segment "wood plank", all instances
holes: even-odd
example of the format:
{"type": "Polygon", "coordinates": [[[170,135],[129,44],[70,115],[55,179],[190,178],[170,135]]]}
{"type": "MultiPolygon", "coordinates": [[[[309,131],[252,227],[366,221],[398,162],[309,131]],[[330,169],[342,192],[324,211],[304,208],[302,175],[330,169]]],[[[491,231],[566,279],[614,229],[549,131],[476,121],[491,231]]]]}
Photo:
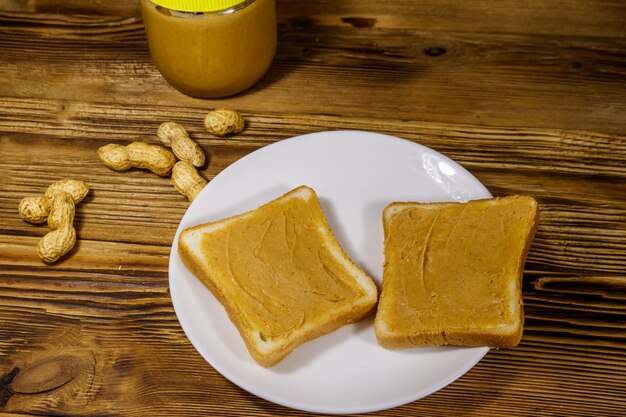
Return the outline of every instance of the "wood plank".
{"type": "Polygon", "coordinates": [[[32,14],[26,22],[0,26],[0,53],[6,58],[0,69],[0,96],[88,101],[97,96],[101,102],[132,105],[149,104],[204,109],[226,104],[250,113],[265,112],[349,115],[362,118],[380,118],[384,114],[400,120],[448,121],[453,114],[459,123],[510,126],[566,128],[620,133],[624,128],[622,114],[626,111],[624,71],[626,61],[623,42],[617,37],[592,39],[587,37],[510,33],[432,32],[415,29],[377,28],[375,42],[369,29],[339,26],[281,24],[279,50],[274,64],[264,79],[248,93],[222,101],[193,99],[178,93],[167,85],[151,62],[140,19],[91,16],[64,16],[61,24],[52,16],[32,14]],[[432,48],[440,48],[445,54],[432,56],[432,48]]]}
{"type": "MultiPolygon", "coordinates": [[[[35,147],[25,154],[19,147],[27,146],[24,139],[54,141],[53,146],[60,146],[60,152],[93,150],[106,143],[116,141],[121,143],[137,140],[152,140],[160,123],[165,120],[175,120],[184,125],[196,141],[202,145],[209,154],[213,151],[231,152],[238,158],[255,149],[288,137],[317,131],[343,129],[363,129],[400,136],[437,149],[471,169],[480,168],[484,171],[520,172],[532,179],[534,175],[556,177],[554,181],[564,181],[582,175],[588,180],[609,180],[613,182],[626,178],[626,170],[623,161],[626,156],[626,137],[622,134],[607,134],[584,131],[508,127],[504,128],[454,123],[434,123],[397,119],[344,118],[339,116],[270,112],[243,113],[247,123],[245,133],[230,139],[220,139],[212,136],[203,128],[203,119],[208,109],[157,105],[153,104],[111,106],[107,104],[83,101],[10,98],[0,98],[0,126],[5,150],[12,159],[19,158],[22,165],[27,158],[31,162],[43,157],[48,149],[35,147]]],[[[93,158],[82,153],[73,159],[94,162],[93,158]]],[[[618,193],[610,197],[621,199],[622,195],[618,193]]],[[[210,159],[209,167],[218,161],[210,159]]]]}
{"type": "MultiPolygon", "coordinates": [[[[5,409],[10,412],[47,415],[52,408],[58,414],[82,414],[139,416],[148,412],[152,415],[231,415],[235,410],[252,415],[309,415],[265,402],[235,387],[225,379],[217,375],[184,340],[179,327],[163,321],[128,318],[111,318],[99,324],[64,318],[52,313],[3,308],[2,321],[9,317],[15,322],[9,335],[6,327],[0,328],[0,347],[10,354],[11,362],[7,362],[7,357],[0,357],[0,367],[25,366],[47,357],[67,353],[78,355],[83,363],[79,377],[68,385],[44,395],[14,395],[5,409]],[[201,405],[196,398],[205,398],[201,405]]],[[[620,394],[626,371],[623,362],[623,350],[615,350],[610,354],[575,345],[568,348],[578,350],[578,355],[559,355],[556,344],[546,346],[525,341],[518,349],[493,350],[470,372],[452,385],[422,401],[378,414],[383,415],[434,415],[444,407],[449,413],[469,415],[499,415],[514,406],[517,415],[533,415],[540,407],[543,414],[574,414],[617,413],[624,405],[624,398],[620,394]],[[575,399],[567,400],[572,391],[580,391],[575,399]]]]}
{"type": "MultiPolygon", "coordinates": [[[[499,33],[523,33],[594,37],[626,37],[626,6],[620,0],[599,0],[592,2],[581,0],[554,0],[547,2],[521,2],[513,0],[481,0],[468,2],[463,0],[440,0],[436,2],[418,2],[410,0],[400,0],[389,2],[370,3],[357,0],[346,0],[339,2],[331,0],[323,0],[312,2],[285,0],[277,0],[277,13],[280,21],[301,25],[309,25],[314,22],[320,25],[352,25],[367,28],[401,28],[428,31],[499,33]]],[[[19,0],[0,0],[0,10],[7,12],[19,12],[25,14],[102,15],[130,17],[140,17],[138,1],[116,0],[86,2],[81,0],[33,0],[26,2],[19,0]]]]}
{"type": "MultiPolygon", "coordinates": [[[[398,135],[438,150],[465,165],[496,195],[529,194],[537,197],[542,208],[541,223],[528,259],[527,267],[543,274],[558,270],[571,273],[620,273],[626,269],[626,262],[622,255],[626,249],[626,165],[626,138],[620,135],[592,134],[587,132],[449,125],[395,120],[344,119],[340,117],[266,114],[246,115],[249,122],[245,133],[230,139],[218,139],[210,136],[202,126],[204,110],[149,106],[121,106],[112,108],[107,105],[64,101],[5,99],[0,102],[0,130],[0,150],[6,157],[0,164],[0,173],[7,181],[0,187],[0,211],[4,233],[35,238],[46,233],[46,227],[27,224],[17,217],[16,207],[22,197],[42,192],[52,180],[70,176],[85,180],[93,188],[90,197],[76,210],[80,241],[117,242],[169,246],[188,204],[185,198],[176,193],[168,180],[138,170],[122,173],[107,170],[96,157],[96,148],[110,142],[125,144],[138,139],[155,140],[151,136],[163,120],[175,120],[183,123],[209,156],[209,165],[200,172],[209,180],[231,163],[253,150],[293,135],[331,129],[361,129],[398,135]],[[118,230],[125,230],[122,239],[118,230]]],[[[28,251],[33,255],[34,243],[28,251]]]]}
{"type": "Polygon", "coordinates": [[[431,32],[477,32],[491,34],[513,33],[544,34],[563,36],[606,37],[626,37],[626,6],[619,0],[599,1],[595,2],[559,0],[544,2],[505,0],[501,1],[483,0],[472,1],[448,0],[433,2],[419,2],[408,0],[373,3],[351,0],[339,2],[324,0],[313,2],[296,2],[287,0],[278,1],[279,16],[297,22],[299,17],[304,22],[314,21],[324,25],[336,25],[340,23],[368,28],[394,28],[415,29],[431,32]],[[575,26],[569,22],[576,22],[575,26]]]}

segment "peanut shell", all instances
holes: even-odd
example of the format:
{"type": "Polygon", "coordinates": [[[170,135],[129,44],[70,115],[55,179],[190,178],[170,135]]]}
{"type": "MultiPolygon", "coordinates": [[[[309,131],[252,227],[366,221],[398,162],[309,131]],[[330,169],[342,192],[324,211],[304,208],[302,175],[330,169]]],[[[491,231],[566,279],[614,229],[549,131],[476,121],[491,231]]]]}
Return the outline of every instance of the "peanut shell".
{"type": "Polygon", "coordinates": [[[171,179],[174,186],[177,191],[187,197],[191,203],[207,184],[206,180],[200,176],[196,169],[192,165],[185,161],[178,161],[175,165],[172,171],[171,179]]]}

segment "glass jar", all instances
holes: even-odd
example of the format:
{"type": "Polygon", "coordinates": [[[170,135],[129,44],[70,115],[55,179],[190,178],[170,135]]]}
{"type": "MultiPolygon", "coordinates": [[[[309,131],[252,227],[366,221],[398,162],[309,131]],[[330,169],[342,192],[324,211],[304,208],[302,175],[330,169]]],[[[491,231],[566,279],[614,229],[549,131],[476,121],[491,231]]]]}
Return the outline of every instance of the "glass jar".
{"type": "Polygon", "coordinates": [[[262,77],[269,67],[275,53],[277,38],[275,0],[140,0],[142,14],[150,51],[153,61],[165,79],[175,88],[187,95],[204,98],[216,98],[234,95],[251,87],[262,77]]]}

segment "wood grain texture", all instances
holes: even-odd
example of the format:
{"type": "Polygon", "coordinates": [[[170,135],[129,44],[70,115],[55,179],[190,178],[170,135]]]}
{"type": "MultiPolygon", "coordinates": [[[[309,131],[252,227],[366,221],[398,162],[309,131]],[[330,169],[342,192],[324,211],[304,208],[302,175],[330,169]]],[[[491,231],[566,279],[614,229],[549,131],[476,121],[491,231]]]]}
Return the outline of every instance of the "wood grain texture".
{"type": "MultiPolygon", "coordinates": [[[[392,3],[388,12],[394,16],[413,16],[404,19],[405,25],[391,24],[369,28],[357,27],[343,21],[362,9],[353,2],[339,8],[333,17],[318,18],[319,6],[282,4],[278,54],[266,77],[252,90],[229,100],[234,106],[252,113],[263,111],[338,114],[376,118],[385,113],[396,119],[414,119],[447,122],[452,114],[455,122],[507,126],[573,128],[620,133],[620,120],[626,109],[622,93],[626,63],[624,42],[626,6],[621,2],[610,2],[597,14],[592,13],[588,2],[566,8],[576,14],[561,16],[563,25],[548,24],[558,12],[553,8],[524,10],[529,30],[498,31],[488,27],[477,30],[451,28],[461,22],[501,22],[508,28],[517,17],[499,20],[500,16],[478,19],[485,6],[461,7],[451,16],[453,9],[444,4],[430,11],[443,13],[430,28],[420,25],[421,10],[412,10],[407,2],[392,3]],[[615,20],[614,29],[607,33],[581,26],[596,36],[584,36],[566,31],[555,34],[549,28],[582,27],[570,23],[580,17],[579,10],[609,28],[615,20]]],[[[100,102],[134,104],[146,103],[199,108],[213,107],[220,102],[192,99],[175,93],[151,63],[139,17],[100,15],[6,12],[0,15],[0,52],[4,58],[4,76],[0,83],[0,95],[15,97],[36,97],[86,101],[96,96],[100,102]]],[[[511,5],[507,8],[488,9],[511,14],[511,5]]],[[[328,11],[335,8],[322,2],[328,11]]]]}
{"type": "Polygon", "coordinates": [[[233,162],[259,148],[298,134],[337,129],[360,129],[396,135],[436,149],[465,166],[496,195],[531,194],[541,203],[541,221],[526,264],[523,286],[526,316],[525,334],[519,348],[493,350],[463,378],[423,400],[375,414],[382,416],[538,416],[620,416],[626,408],[626,119],[626,3],[619,1],[460,1],[278,1],[280,47],[273,68],[255,89],[221,102],[184,97],[166,84],[150,61],[136,1],[0,0],[0,343],[0,374],[71,353],[78,375],[60,388],[35,395],[13,394],[0,412],[1,416],[187,416],[311,416],[264,401],[234,386],[207,364],[187,341],[172,309],[167,280],[169,247],[188,203],[167,180],[144,171],[114,172],[101,165],[95,153],[102,144],[152,140],[161,121],[171,120],[183,124],[207,154],[209,162],[199,173],[209,181],[233,162]],[[79,242],[63,261],[47,267],[37,258],[35,246],[48,229],[23,222],[16,213],[20,198],[41,193],[51,181],[70,176],[87,182],[92,190],[75,215],[79,242]],[[245,132],[232,138],[220,140],[208,134],[201,123],[207,110],[219,105],[240,109],[248,122],[245,132]]]}
{"type": "MultiPolygon", "coordinates": [[[[375,3],[352,0],[337,2],[333,0],[321,0],[314,2],[306,0],[276,0],[279,21],[293,20],[302,22],[314,20],[326,26],[335,26],[339,24],[366,27],[405,28],[438,31],[496,33],[519,33],[593,37],[626,37],[624,26],[626,22],[625,4],[619,0],[586,1],[555,0],[548,2],[505,0],[495,2],[490,0],[478,0],[470,2],[462,0],[439,0],[435,2],[418,2],[411,0],[398,0],[375,3]]],[[[138,2],[125,0],[114,0],[86,2],[82,0],[0,0],[0,11],[28,14],[90,15],[132,17],[140,17],[138,2]]]]}

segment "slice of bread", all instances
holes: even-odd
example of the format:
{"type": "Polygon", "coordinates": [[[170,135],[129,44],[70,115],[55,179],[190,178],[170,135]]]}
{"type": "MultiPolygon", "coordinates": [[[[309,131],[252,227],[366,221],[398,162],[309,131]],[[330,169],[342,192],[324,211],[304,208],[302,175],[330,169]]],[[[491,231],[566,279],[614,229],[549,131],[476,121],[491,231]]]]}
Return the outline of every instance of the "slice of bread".
{"type": "Polygon", "coordinates": [[[516,346],[520,341],[524,322],[521,285],[525,259],[538,222],[538,206],[534,198],[522,196],[506,197],[471,201],[467,203],[392,203],[382,212],[385,238],[384,255],[383,287],[375,320],[375,331],[379,344],[388,348],[446,345],[508,347],[516,346]]]}
{"type": "Polygon", "coordinates": [[[225,219],[189,228],[181,232],[178,243],[180,257],[188,268],[213,294],[223,305],[230,319],[236,326],[252,357],[262,366],[273,366],[299,345],[364,317],[376,306],[378,290],[371,278],[348,257],[331,231],[314,190],[303,185],[254,210],[225,219]]]}

